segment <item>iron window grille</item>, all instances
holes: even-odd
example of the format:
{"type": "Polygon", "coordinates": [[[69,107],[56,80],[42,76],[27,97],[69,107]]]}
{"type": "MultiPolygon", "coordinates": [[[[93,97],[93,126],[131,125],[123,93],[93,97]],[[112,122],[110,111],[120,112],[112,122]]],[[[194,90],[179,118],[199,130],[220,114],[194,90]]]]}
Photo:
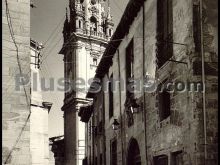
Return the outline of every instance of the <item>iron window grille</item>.
{"type": "Polygon", "coordinates": [[[157,64],[158,68],[159,68],[165,64],[173,55],[173,18],[172,9],[173,11],[172,4],[172,0],[157,0],[157,44],[156,42],[157,49],[156,54],[157,52],[157,64]]]}

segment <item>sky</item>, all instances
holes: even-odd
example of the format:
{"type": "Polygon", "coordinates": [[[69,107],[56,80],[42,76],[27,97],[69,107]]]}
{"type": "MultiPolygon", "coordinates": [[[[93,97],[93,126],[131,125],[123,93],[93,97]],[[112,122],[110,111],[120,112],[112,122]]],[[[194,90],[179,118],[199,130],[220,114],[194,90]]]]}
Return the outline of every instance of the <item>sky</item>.
{"type": "MultiPolygon", "coordinates": [[[[59,78],[63,78],[64,74],[63,55],[59,54],[58,53],[62,46],[63,42],[62,29],[63,31],[63,25],[65,18],[66,9],[69,5],[69,0],[31,0],[36,7],[37,8],[31,8],[31,38],[43,44],[44,48],[41,53],[42,55],[42,62],[40,72],[41,76],[47,80],[50,78],[54,78],[55,90],[47,91],[43,91],[43,97],[44,101],[48,101],[53,103],[52,107],[49,114],[49,137],[63,135],[64,126],[63,123],[63,113],[60,108],[63,106],[64,92],[58,91],[56,89],[56,83],[59,78]]],[[[116,28],[119,22],[127,3],[130,0],[110,0],[110,5],[114,23],[116,28]]]]}

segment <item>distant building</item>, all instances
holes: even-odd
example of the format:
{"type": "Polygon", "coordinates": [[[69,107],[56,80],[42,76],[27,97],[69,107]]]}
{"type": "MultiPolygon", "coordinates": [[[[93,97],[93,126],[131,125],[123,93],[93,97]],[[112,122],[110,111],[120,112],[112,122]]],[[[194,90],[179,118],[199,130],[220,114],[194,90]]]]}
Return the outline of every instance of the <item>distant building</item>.
{"type": "Polygon", "coordinates": [[[58,137],[53,137],[49,138],[50,142],[51,150],[53,153],[54,161],[55,161],[53,165],[64,165],[64,136],[56,136],[58,137]]]}
{"type": "Polygon", "coordinates": [[[31,69],[31,102],[30,129],[30,151],[32,156],[31,159],[32,164],[35,164],[48,165],[49,161],[49,146],[48,125],[48,113],[49,113],[53,103],[47,102],[46,103],[43,99],[41,88],[41,78],[39,69],[40,67],[40,62],[41,56],[40,52],[43,47],[42,45],[37,42],[33,40],[32,39],[30,43],[31,51],[31,61],[30,65],[31,69]]]}
{"type": "Polygon", "coordinates": [[[217,43],[217,0],[211,1],[199,0],[180,1],[172,0],[130,0],[127,6],[120,22],[108,45],[96,70],[96,75],[88,93],[87,98],[93,99],[93,104],[80,108],[79,115],[82,121],[86,123],[86,159],[88,165],[165,165],[180,165],[184,164],[201,165],[218,165],[218,123],[217,117],[218,111],[218,103],[217,90],[218,86],[217,67],[218,48],[217,43]],[[198,82],[201,86],[205,85],[205,92],[199,87],[196,92],[196,86],[189,91],[187,84],[198,82]],[[97,79],[100,79],[102,90],[96,94],[93,87],[98,84],[97,79]],[[133,80],[140,80],[145,81],[145,87],[140,86],[140,90],[133,80]],[[152,84],[150,80],[155,81],[160,89],[150,91],[152,84]],[[170,88],[161,88],[173,82],[176,83],[170,88]],[[124,80],[116,84],[113,80],[124,80]]]}
{"type": "MultiPolygon", "coordinates": [[[[64,121],[65,165],[76,165],[81,164],[82,160],[84,157],[84,147],[78,145],[85,140],[85,127],[84,123],[80,122],[78,117],[78,113],[79,107],[89,103],[89,101],[85,99],[86,93],[86,89],[89,79],[94,77],[96,68],[99,62],[107,44],[113,33],[113,26],[112,17],[110,13],[110,7],[104,7],[104,0],[69,0],[69,7],[70,15],[66,17],[63,30],[64,43],[60,53],[64,55],[64,65],[65,79],[76,82],[77,79],[83,80],[87,85],[82,86],[83,90],[81,91],[74,89],[65,92],[64,104],[61,111],[64,111],[64,121]]],[[[68,83],[66,83],[66,87],[68,90],[68,83]]]]}

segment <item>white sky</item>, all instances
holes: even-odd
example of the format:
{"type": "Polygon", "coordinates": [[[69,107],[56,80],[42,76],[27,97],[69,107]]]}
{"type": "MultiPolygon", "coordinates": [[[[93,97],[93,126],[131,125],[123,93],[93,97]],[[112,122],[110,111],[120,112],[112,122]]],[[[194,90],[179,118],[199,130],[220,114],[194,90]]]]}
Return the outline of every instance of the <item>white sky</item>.
{"type": "MultiPolygon", "coordinates": [[[[41,67],[41,73],[40,71],[42,77],[48,78],[52,77],[56,79],[63,78],[64,74],[63,59],[62,55],[57,54],[61,48],[63,41],[62,31],[63,29],[63,24],[66,11],[66,7],[68,7],[69,0],[31,0],[37,8],[31,8],[31,38],[39,42],[43,43],[45,47],[42,53],[44,61],[41,67]]],[[[55,91],[49,92],[44,92],[43,95],[44,101],[49,101],[53,103],[53,105],[49,114],[49,137],[54,136],[63,135],[63,113],[61,110],[63,103],[64,93],[62,92],[55,91]]],[[[111,11],[113,16],[114,23],[116,29],[118,22],[119,22],[127,3],[130,0],[110,0],[111,11]]]]}

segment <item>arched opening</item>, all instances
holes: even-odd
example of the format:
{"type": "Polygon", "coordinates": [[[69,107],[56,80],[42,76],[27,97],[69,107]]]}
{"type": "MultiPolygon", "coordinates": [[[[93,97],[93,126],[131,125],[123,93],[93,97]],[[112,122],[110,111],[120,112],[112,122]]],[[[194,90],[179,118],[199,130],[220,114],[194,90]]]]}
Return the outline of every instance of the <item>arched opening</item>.
{"type": "Polygon", "coordinates": [[[79,27],[81,30],[82,27],[81,20],[79,20],[79,27]]]}
{"type": "Polygon", "coordinates": [[[93,15],[90,19],[91,24],[90,29],[90,31],[97,32],[97,21],[95,17],[93,15]]]}
{"type": "Polygon", "coordinates": [[[141,160],[140,151],[138,143],[136,139],[132,138],[130,141],[127,155],[127,165],[141,165],[141,160]]]}
{"type": "Polygon", "coordinates": [[[94,5],[96,4],[96,0],[91,0],[91,4],[94,5]]]}

